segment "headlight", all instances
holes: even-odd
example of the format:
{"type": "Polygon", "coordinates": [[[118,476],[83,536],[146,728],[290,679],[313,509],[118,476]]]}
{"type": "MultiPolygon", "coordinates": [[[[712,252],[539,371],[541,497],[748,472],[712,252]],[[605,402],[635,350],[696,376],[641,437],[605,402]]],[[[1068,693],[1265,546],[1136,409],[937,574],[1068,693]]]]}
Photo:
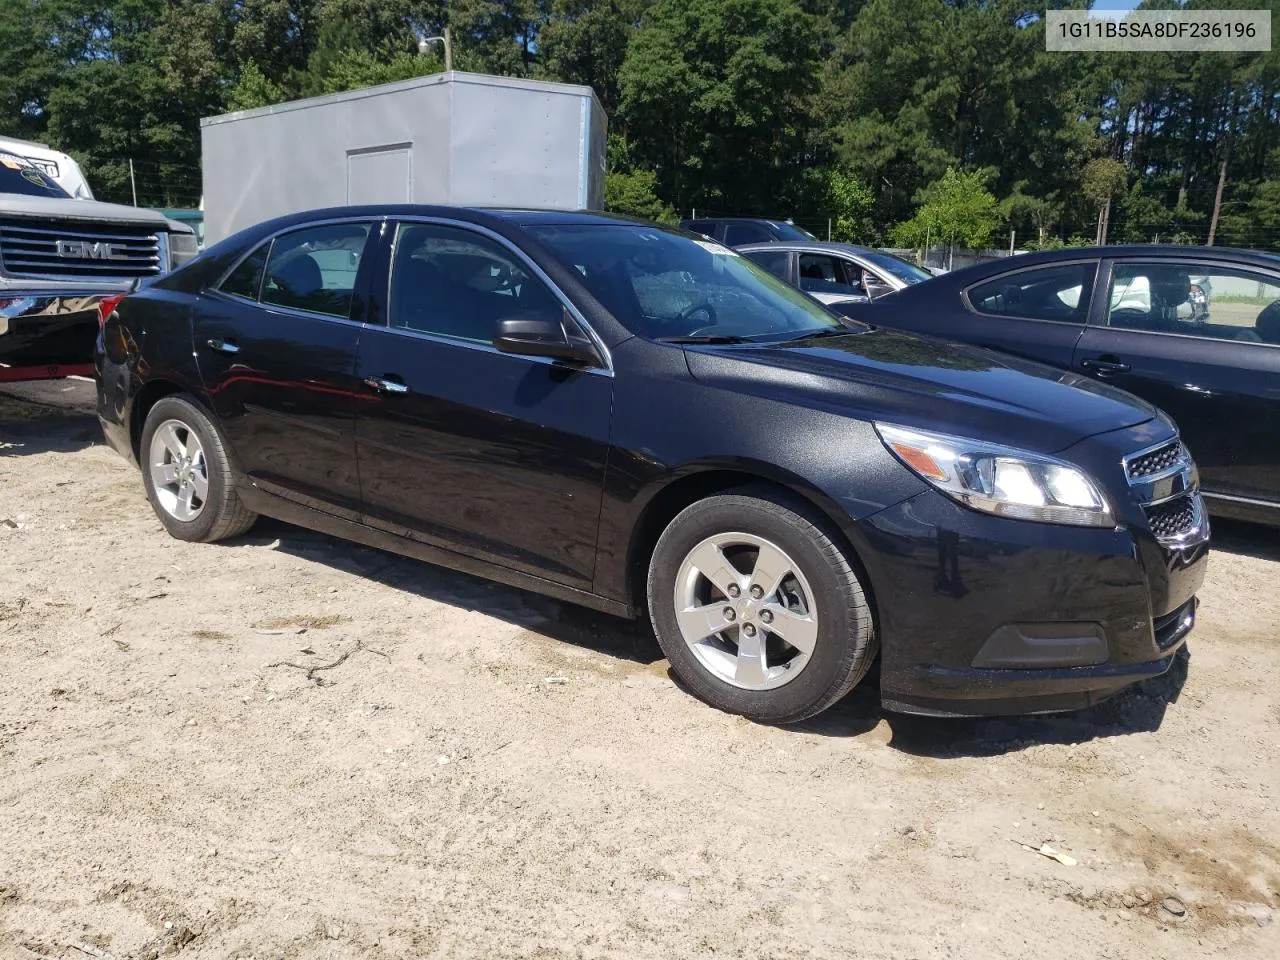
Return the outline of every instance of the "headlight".
{"type": "Polygon", "coordinates": [[[173,231],[169,233],[170,255],[170,269],[176,269],[198,255],[198,243],[194,233],[180,232],[173,231]]]}
{"type": "Polygon", "coordinates": [[[974,509],[1005,517],[1071,525],[1107,527],[1115,526],[1110,504],[1092,479],[1075,466],[1046,456],[978,441],[876,423],[876,429],[887,448],[913,472],[955,500],[974,509]]]}

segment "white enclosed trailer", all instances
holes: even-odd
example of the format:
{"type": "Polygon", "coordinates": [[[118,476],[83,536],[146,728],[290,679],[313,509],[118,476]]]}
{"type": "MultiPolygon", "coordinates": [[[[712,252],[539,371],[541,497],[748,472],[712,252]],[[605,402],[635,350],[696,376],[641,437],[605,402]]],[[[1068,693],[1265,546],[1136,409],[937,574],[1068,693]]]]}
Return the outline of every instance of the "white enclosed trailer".
{"type": "Polygon", "coordinates": [[[201,120],[206,243],[214,243],[243,228],[272,217],[305,210],[341,205],[410,203],[596,210],[603,206],[607,117],[590,87],[452,72],[213,117],[201,120]]]}

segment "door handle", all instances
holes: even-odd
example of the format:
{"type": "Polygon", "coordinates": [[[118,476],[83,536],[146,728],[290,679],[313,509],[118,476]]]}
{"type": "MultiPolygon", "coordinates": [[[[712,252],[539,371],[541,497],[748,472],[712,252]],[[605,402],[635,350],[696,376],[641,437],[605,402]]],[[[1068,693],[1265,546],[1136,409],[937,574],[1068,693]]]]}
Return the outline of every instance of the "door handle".
{"type": "Polygon", "coordinates": [[[386,378],[372,377],[368,377],[363,380],[364,384],[377,392],[381,393],[399,395],[407,394],[410,388],[402,382],[386,378]]]}
{"type": "Polygon", "coordinates": [[[1131,368],[1129,364],[1117,360],[1099,359],[1085,359],[1080,361],[1080,367],[1085,370],[1091,370],[1101,376],[1130,372],[1131,368]]]}
{"type": "Polygon", "coordinates": [[[239,352],[240,348],[232,341],[226,340],[219,338],[212,338],[207,341],[207,346],[216,351],[227,354],[235,354],[239,352]]]}

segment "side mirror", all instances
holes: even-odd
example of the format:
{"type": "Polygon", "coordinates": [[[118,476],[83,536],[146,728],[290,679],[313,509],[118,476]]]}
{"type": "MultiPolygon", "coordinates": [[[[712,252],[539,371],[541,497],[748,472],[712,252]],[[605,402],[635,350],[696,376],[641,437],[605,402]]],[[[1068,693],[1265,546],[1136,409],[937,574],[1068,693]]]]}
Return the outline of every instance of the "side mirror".
{"type": "Polygon", "coordinates": [[[506,318],[498,321],[492,343],[501,352],[517,355],[548,357],[584,366],[603,366],[602,358],[591,341],[577,333],[574,325],[564,319],[557,320],[543,316],[525,315],[506,318]]]}

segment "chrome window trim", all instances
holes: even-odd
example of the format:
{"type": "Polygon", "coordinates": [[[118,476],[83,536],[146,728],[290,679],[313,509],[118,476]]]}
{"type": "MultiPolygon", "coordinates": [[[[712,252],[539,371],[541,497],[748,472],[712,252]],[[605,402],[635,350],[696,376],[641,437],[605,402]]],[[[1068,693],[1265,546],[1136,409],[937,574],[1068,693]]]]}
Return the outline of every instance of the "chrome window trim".
{"type": "Polygon", "coordinates": [[[1088,325],[1088,311],[1080,322],[1023,316],[1018,314],[1001,314],[989,313],[978,309],[973,303],[969,293],[976,288],[998,279],[1032,271],[1085,264],[1093,264],[1095,269],[1093,284],[1082,284],[1082,297],[1088,296],[1092,297],[1092,286],[1096,284],[1098,272],[1101,268],[1101,258],[1086,257],[1054,262],[1047,264],[1041,263],[1017,268],[976,281],[961,289],[961,301],[966,310],[975,316],[999,319],[1011,319],[1029,322],[1057,324],[1077,328],[1083,328],[1088,325]]]}
{"type": "MultiPolygon", "coordinates": [[[[611,353],[602,339],[571,300],[546,273],[543,269],[515,244],[497,232],[480,224],[452,218],[408,215],[387,218],[396,222],[396,234],[393,240],[387,267],[386,311],[387,315],[385,327],[390,330],[421,334],[426,338],[440,342],[466,344],[501,353],[490,344],[393,326],[391,322],[392,297],[391,292],[395,263],[402,227],[407,224],[440,225],[478,234],[494,241],[509,252],[546,286],[568,312],[583,334],[591,341],[600,355],[604,364],[603,368],[579,368],[590,370],[601,370],[612,377],[614,371],[611,353]]],[[[525,357],[557,364],[553,358],[525,357]]]]}
{"type": "Polygon", "coordinates": [[[415,330],[407,328],[380,324],[363,324],[370,330],[423,340],[441,345],[464,348],[514,359],[532,362],[561,369],[610,378],[614,376],[613,370],[600,367],[578,367],[566,364],[554,358],[506,353],[499,350],[490,343],[415,330]]]}
{"type": "Polygon", "coordinates": [[[296,318],[318,320],[358,327],[369,327],[376,330],[378,325],[372,325],[362,321],[307,310],[264,303],[259,300],[250,300],[237,294],[230,294],[211,288],[206,291],[204,295],[225,301],[256,308],[267,314],[290,316],[296,318]]]}

